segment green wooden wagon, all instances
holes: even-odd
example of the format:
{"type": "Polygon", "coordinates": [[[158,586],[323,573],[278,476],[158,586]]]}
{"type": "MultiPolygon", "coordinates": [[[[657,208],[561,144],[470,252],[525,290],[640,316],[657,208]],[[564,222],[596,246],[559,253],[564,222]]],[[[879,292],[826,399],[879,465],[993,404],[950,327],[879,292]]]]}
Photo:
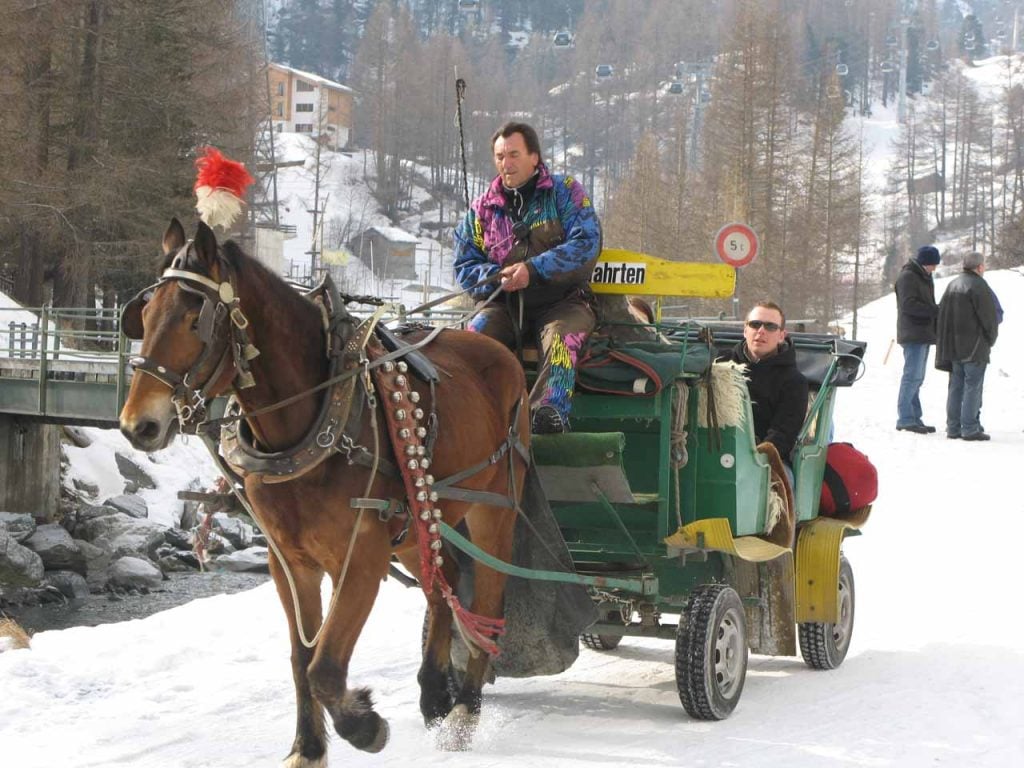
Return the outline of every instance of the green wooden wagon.
{"type": "Polygon", "coordinates": [[[801,656],[812,669],[835,669],[845,658],[854,625],[854,573],[841,550],[844,537],[858,532],[870,509],[863,509],[843,520],[818,516],[818,507],[837,392],[858,380],[865,345],[828,335],[792,333],[799,366],[811,384],[812,399],[793,461],[793,513],[797,532],[784,546],[769,541],[783,498],[773,489],[768,459],[756,450],[750,400],[740,369],[712,361],[742,336],[741,326],[691,322],[660,325],[658,339],[624,338],[612,331],[594,355],[595,364],[580,369],[571,415],[572,433],[533,437],[533,462],[576,573],[558,573],[520,568],[492,560],[452,529],[444,530],[448,543],[512,575],[585,584],[597,608],[597,621],[582,634],[583,644],[600,651],[613,651],[626,636],[675,639],[675,671],[679,695],[686,712],[698,719],[723,719],[735,708],[743,689],[748,653],[801,656]]]}

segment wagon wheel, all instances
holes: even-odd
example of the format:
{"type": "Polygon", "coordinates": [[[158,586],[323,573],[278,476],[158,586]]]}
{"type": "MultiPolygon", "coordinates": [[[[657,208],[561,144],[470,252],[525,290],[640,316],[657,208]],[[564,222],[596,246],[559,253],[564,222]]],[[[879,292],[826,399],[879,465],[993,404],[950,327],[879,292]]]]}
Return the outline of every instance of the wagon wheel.
{"type": "Polygon", "coordinates": [[[736,591],[727,585],[708,584],[700,586],[691,594],[677,630],[675,655],[677,688],[682,705],[691,717],[703,720],[722,720],[732,712],[739,700],[744,684],[748,655],[744,608],[736,591]]]}
{"type": "Polygon", "coordinates": [[[622,635],[595,634],[589,633],[585,633],[580,636],[583,643],[589,648],[596,650],[613,650],[618,647],[622,639],[622,635]]]}
{"type": "Polygon", "coordinates": [[[799,645],[804,661],[809,667],[819,670],[829,670],[837,668],[843,661],[848,651],[854,625],[855,607],[855,584],[851,565],[845,557],[841,557],[838,590],[838,623],[812,622],[800,623],[798,627],[799,645]]]}

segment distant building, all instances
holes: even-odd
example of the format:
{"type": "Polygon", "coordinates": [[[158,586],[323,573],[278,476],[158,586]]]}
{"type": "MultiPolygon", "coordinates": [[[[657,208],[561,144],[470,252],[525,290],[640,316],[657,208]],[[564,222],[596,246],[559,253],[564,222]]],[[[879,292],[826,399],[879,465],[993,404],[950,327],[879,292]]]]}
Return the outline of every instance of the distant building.
{"type": "Polygon", "coordinates": [[[397,227],[372,226],[350,240],[348,244],[349,250],[368,266],[378,277],[411,279],[416,277],[416,269],[415,256],[418,239],[409,233],[397,227]]]}
{"type": "Polygon", "coordinates": [[[269,72],[272,121],[275,131],[319,134],[332,149],[340,149],[348,145],[353,125],[354,92],[351,88],[319,76],[279,64],[271,63],[269,72]]]}

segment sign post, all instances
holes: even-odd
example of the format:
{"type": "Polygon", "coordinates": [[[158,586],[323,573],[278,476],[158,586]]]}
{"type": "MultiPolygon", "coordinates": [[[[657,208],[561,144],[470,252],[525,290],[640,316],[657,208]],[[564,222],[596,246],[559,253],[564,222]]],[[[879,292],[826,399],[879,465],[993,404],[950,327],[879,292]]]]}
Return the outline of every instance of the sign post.
{"type": "Polygon", "coordinates": [[[721,261],[734,268],[736,276],[736,286],[733,296],[733,307],[735,320],[739,318],[738,280],[739,269],[750,264],[758,254],[759,248],[759,242],[756,234],[752,228],[745,224],[739,223],[730,223],[722,227],[716,234],[714,241],[715,251],[721,261]]]}

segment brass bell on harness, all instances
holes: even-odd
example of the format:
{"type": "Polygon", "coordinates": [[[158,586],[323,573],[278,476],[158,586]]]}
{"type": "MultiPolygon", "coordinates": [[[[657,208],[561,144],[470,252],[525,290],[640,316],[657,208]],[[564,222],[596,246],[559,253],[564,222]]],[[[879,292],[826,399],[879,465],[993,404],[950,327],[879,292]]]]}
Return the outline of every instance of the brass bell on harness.
{"type": "Polygon", "coordinates": [[[382,367],[384,371],[390,373],[395,369],[394,363],[388,361],[383,363],[382,367]]]}
{"type": "Polygon", "coordinates": [[[237,389],[247,389],[255,386],[255,379],[249,371],[239,371],[234,380],[234,384],[237,389]]]}
{"type": "Polygon", "coordinates": [[[402,392],[395,391],[391,393],[391,398],[393,402],[398,403],[403,400],[403,396],[402,392]]]}
{"type": "Polygon", "coordinates": [[[434,565],[439,568],[443,566],[444,562],[444,558],[439,555],[434,558],[434,565]]]}
{"type": "Polygon", "coordinates": [[[409,394],[409,400],[414,403],[418,403],[420,400],[420,394],[412,390],[409,394]]]}
{"type": "Polygon", "coordinates": [[[402,361],[397,362],[397,370],[401,373],[407,372],[408,368],[407,362],[402,361]]]}
{"type": "Polygon", "coordinates": [[[415,487],[420,488],[425,486],[426,482],[424,476],[420,476],[415,479],[414,483],[415,487]]]}
{"type": "Polygon", "coordinates": [[[405,451],[406,455],[411,456],[416,456],[417,453],[416,446],[410,444],[405,447],[405,451]]]}
{"type": "Polygon", "coordinates": [[[443,542],[439,539],[436,539],[430,542],[430,548],[435,551],[439,551],[443,546],[443,542]]]}
{"type": "Polygon", "coordinates": [[[407,416],[406,410],[402,409],[397,409],[395,412],[395,419],[399,421],[405,420],[407,416]]]}
{"type": "Polygon", "coordinates": [[[421,420],[424,414],[423,410],[419,408],[415,408],[413,412],[413,418],[417,420],[421,420]]]}
{"type": "Polygon", "coordinates": [[[428,485],[433,485],[434,483],[434,478],[432,475],[428,474],[424,476],[425,483],[428,485]]]}
{"type": "Polygon", "coordinates": [[[420,519],[425,522],[429,521],[433,515],[430,510],[424,509],[420,514],[420,519]]]}
{"type": "Polygon", "coordinates": [[[398,431],[398,435],[400,439],[404,440],[408,440],[411,436],[411,431],[407,428],[403,428],[398,431]]]}
{"type": "Polygon", "coordinates": [[[416,436],[421,439],[425,438],[427,434],[426,428],[422,427],[416,427],[416,436]]]}
{"type": "Polygon", "coordinates": [[[397,375],[394,380],[395,387],[405,388],[408,382],[406,377],[402,375],[397,375]]]}
{"type": "Polygon", "coordinates": [[[260,355],[260,352],[256,346],[248,342],[244,347],[243,354],[245,361],[250,361],[260,355]]]}

